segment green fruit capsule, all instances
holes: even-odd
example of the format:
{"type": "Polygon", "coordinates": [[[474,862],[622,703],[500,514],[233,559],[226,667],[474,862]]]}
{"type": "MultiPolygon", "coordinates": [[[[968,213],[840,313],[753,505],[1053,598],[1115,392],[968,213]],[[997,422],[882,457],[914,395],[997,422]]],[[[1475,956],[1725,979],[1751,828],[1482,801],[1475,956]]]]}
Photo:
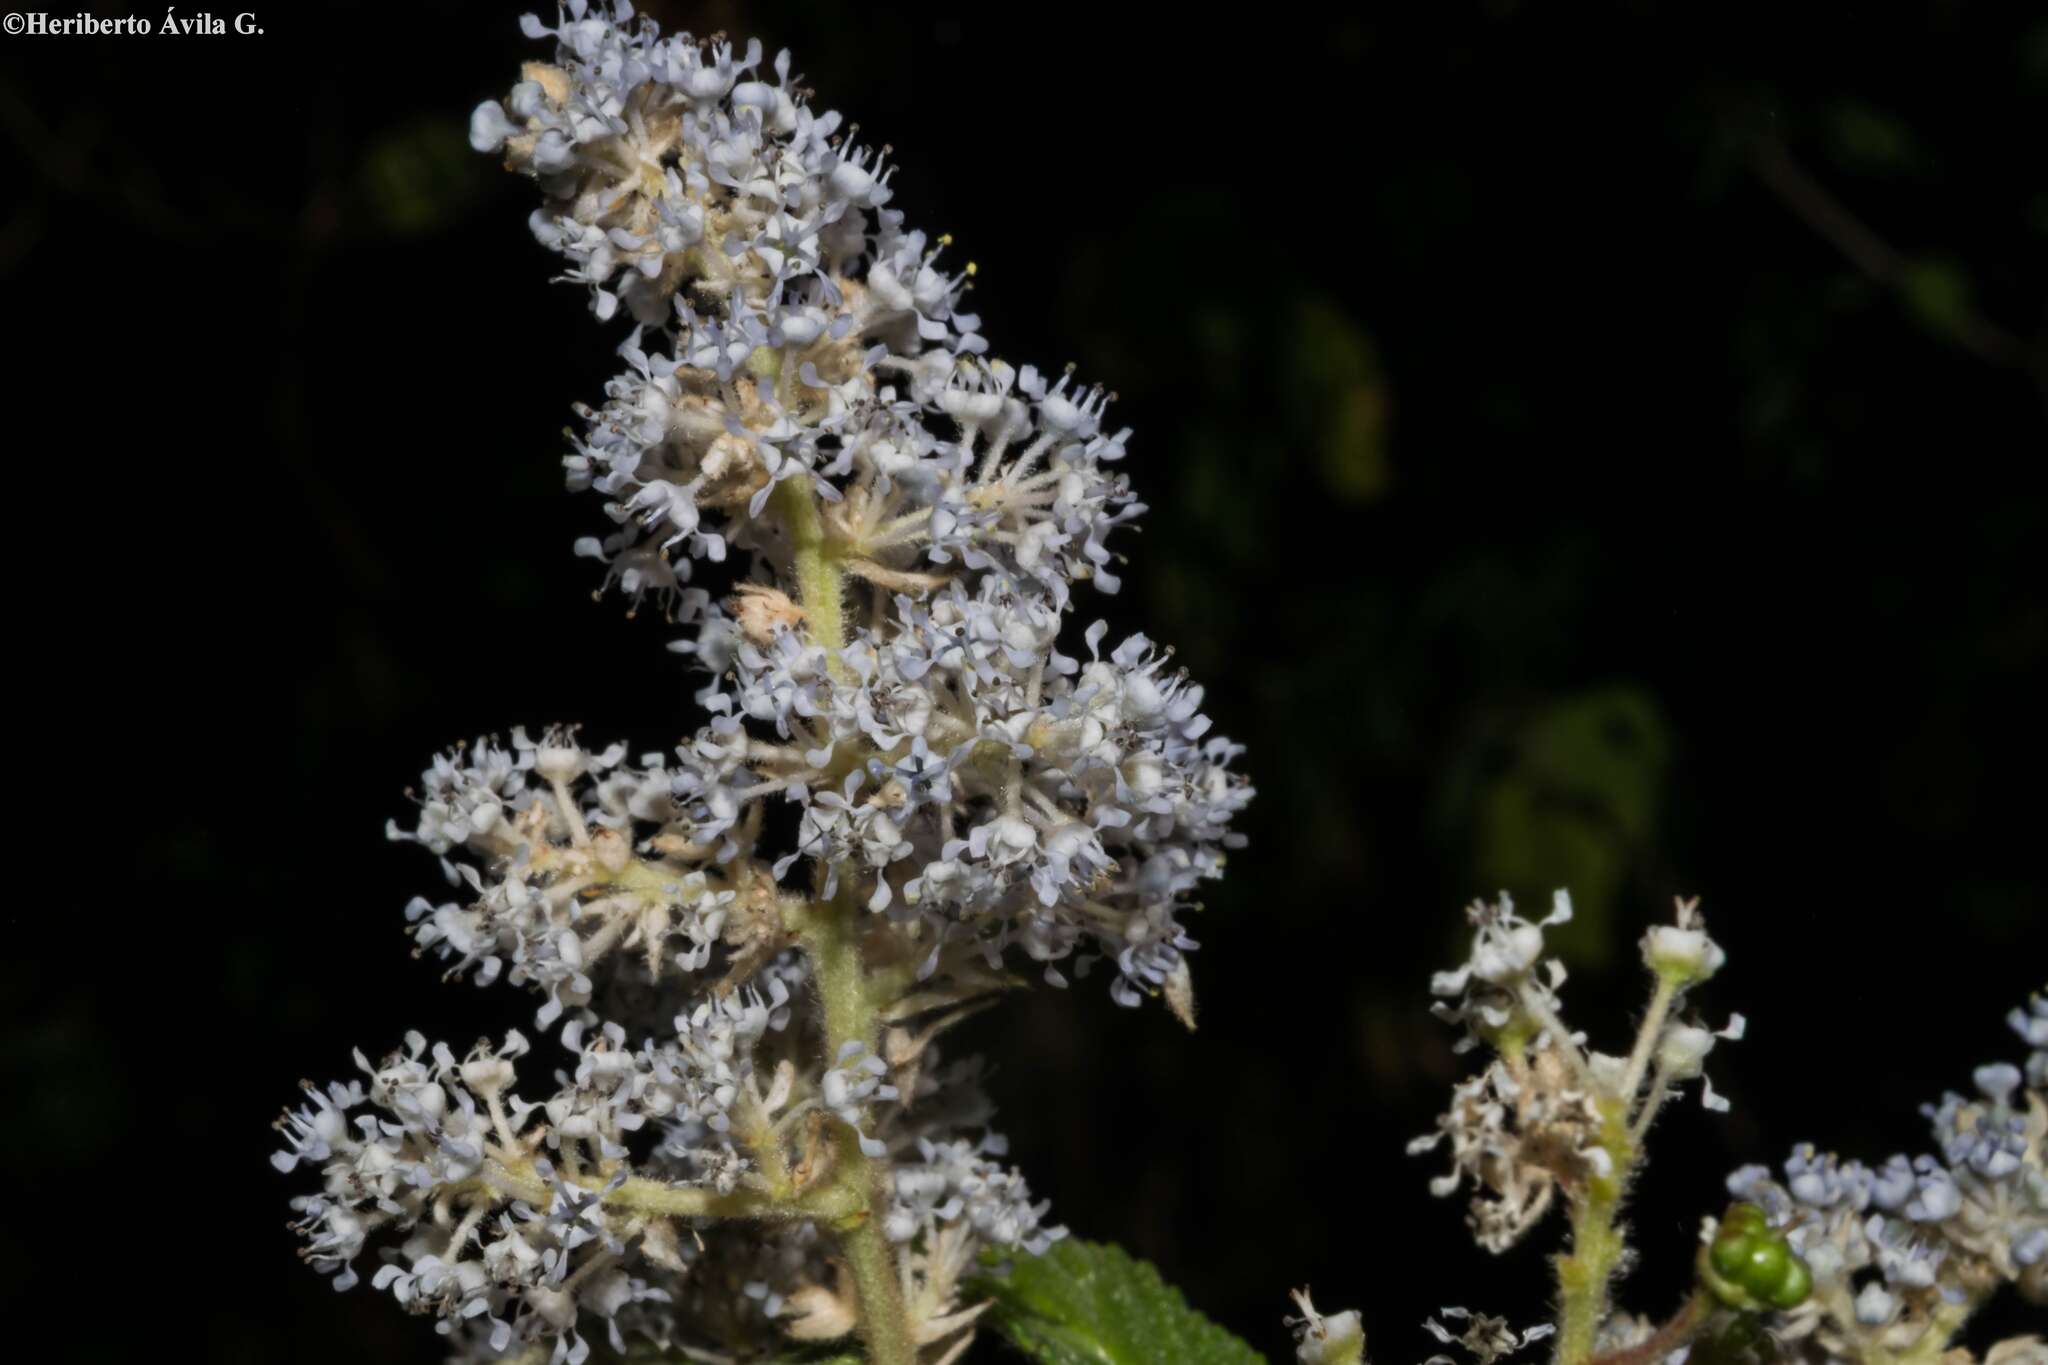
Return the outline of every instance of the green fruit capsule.
{"type": "Polygon", "coordinates": [[[1760,1297],[1773,1307],[1782,1310],[1789,1310],[1798,1306],[1806,1300],[1812,1289],[1811,1271],[1799,1255],[1789,1253],[1783,1275],[1774,1287],[1761,1293],[1760,1297]]]}
{"type": "Polygon", "coordinates": [[[1730,1276],[1752,1293],[1767,1299],[1772,1291],[1785,1277],[1793,1253],[1780,1237],[1764,1236],[1746,1238],[1746,1255],[1738,1272],[1730,1276]]]}
{"type": "Polygon", "coordinates": [[[1738,1232],[1731,1236],[1725,1229],[1712,1243],[1709,1255],[1713,1270],[1725,1280],[1739,1281],[1748,1262],[1750,1252],[1754,1243],[1751,1237],[1738,1232]]]}
{"type": "Polygon", "coordinates": [[[1719,1224],[1720,1235],[1741,1235],[1767,1233],[1769,1229],[1768,1218],[1760,1206],[1750,1203],[1738,1203],[1730,1206],[1719,1224]]]}
{"type": "Polygon", "coordinates": [[[1787,1311],[1805,1301],[1812,1289],[1810,1268],[1792,1249],[1782,1232],[1772,1229],[1764,1212],[1753,1204],[1732,1205],[1721,1221],[1699,1264],[1703,1283],[1723,1304],[1749,1314],[1769,1308],[1787,1311]]]}

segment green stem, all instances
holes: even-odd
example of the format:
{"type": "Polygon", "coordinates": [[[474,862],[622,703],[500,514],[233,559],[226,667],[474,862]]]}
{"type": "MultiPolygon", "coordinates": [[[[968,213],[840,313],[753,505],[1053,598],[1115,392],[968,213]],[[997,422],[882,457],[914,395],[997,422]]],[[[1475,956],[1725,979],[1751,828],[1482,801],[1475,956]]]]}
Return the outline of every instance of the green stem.
{"type": "Polygon", "coordinates": [[[884,1235],[879,1217],[869,1217],[841,1236],[840,1244],[852,1273],[862,1321],[861,1330],[871,1365],[917,1365],[918,1355],[896,1267],[896,1253],[884,1235]]]}
{"type": "Polygon", "coordinates": [[[787,1201],[745,1190],[723,1195],[697,1188],[673,1186],[647,1179],[629,1179],[604,1202],[615,1206],[654,1214],[740,1218],[779,1219],[801,1218],[832,1221],[860,1214],[862,1207],[856,1191],[830,1184],[787,1201]]]}
{"type": "Polygon", "coordinates": [[[1628,1135],[1627,1100],[1600,1100],[1602,1116],[1601,1145],[1611,1164],[1608,1174],[1592,1176],[1573,1207],[1570,1251],[1556,1260],[1561,1312],[1555,1359],[1556,1365],[1585,1365],[1594,1358],[1598,1329],[1608,1314],[1610,1282],[1626,1248],[1617,1220],[1636,1153],[1628,1135]]]}
{"type": "MultiPolygon", "coordinates": [[[[892,1249],[882,1231],[882,1215],[890,1192],[886,1162],[872,1160],[861,1150],[857,1134],[842,1129],[837,1135],[837,1175],[831,1185],[850,1193],[855,1208],[836,1221],[841,1247],[854,1281],[861,1331],[871,1365],[917,1365],[918,1352],[892,1249]]],[[[833,1064],[846,1043],[857,1042],[879,1056],[880,1010],[861,952],[861,908],[855,895],[843,894],[834,900],[809,902],[794,916],[798,940],[810,963],[824,1012],[826,1064],[833,1064]]],[[[849,673],[838,654],[845,646],[845,575],[839,550],[829,538],[808,478],[784,480],[773,502],[790,536],[799,597],[813,638],[829,652],[832,673],[843,678],[849,673]]]]}
{"type": "Polygon", "coordinates": [[[791,538],[799,598],[814,639],[833,655],[836,667],[838,651],[845,646],[845,575],[835,548],[827,534],[810,479],[798,475],[779,483],[772,501],[791,538]]]}
{"type": "MultiPolygon", "coordinates": [[[[602,1197],[606,1207],[664,1216],[775,1220],[806,1219],[836,1221],[862,1214],[867,1204],[854,1191],[834,1183],[789,1199],[759,1190],[741,1189],[724,1194],[703,1187],[677,1185],[642,1177],[631,1177],[602,1197]]],[[[546,1205],[551,1191],[531,1162],[507,1163],[492,1162],[492,1178],[466,1183],[477,1189],[509,1193],[534,1205],[546,1205]]],[[[586,1172],[562,1177],[565,1183],[587,1190],[604,1190],[606,1183],[604,1176],[586,1172]]],[[[458,1191],[466,1186],[443,1187],[458,1191]]]]}
{"type": "MultiPolygon", "coordinates": [[[[1648,1071],[1653,1053],[1662,1035],[1665,1021],[1685,979],[1659,971],[1647,1014],[1639,1030],[1636,1044],[1632,1051],[1622,1083],[1618,1088],[1620,1095],[1631,1098],[1637,1094],[1648,1071]]],[[[1661,1096],[1659,1092],[1653,1092],[1651,1103],[1661,1096]]]]}
{"type": "MultiPolygon", "coordinates": [[[[840,1244],[853,1278],[860,1309],[861,1330],[872,1365],[916,1365],[918,1355],[897,1271],[895,1254],[883,1234],[881,1214],[888,1197],[887,1167],[864,1154],[854,1133],[842,1130],[837,1137],[838,1176],[834,1183],[854,1193],[859,1209],[841,1224],[840,1244]]],[[[865,971],[859,944],[860,908],[856,898],[844,895],[831,902],[815,902],[805,907],[798,921],[798,937],[810,962],[825,1014],[827,1057],[834,1060],[845,1043],[858,1041],[871,1052],[879,1054],[880,1012],[865,971]]]]}

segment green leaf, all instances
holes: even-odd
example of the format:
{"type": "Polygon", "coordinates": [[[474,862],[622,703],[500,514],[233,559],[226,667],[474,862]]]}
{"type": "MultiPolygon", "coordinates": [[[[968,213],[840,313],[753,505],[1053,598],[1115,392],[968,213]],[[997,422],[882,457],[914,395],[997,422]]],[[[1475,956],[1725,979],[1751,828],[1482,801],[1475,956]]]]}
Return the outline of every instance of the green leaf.
{"type": "Polygon", "coordinates": [[[1019,1349],[1043,1365],[1266,1365],[1259,1353],[1186,1305],[1179,1291],[1165,1284],[1153,1267],[1113,1246],[1067,1239],[1042,1256],[1015,1258],[1007,1275],[984,1277],[976,1286],[996,1301],[989,1317],[997,1330],[1019,1349]]]}
{"type": "MultiPolygon", "coordinates": [[[[686,1355],[676,1349],[665,1351],[650,1344],[632,1346],[622,1355],[613,1355],[600,1349],[599,1358],[616,1362],[620,1365],[687,1365],[703,1359],[702,1355],[686,1355]]],[[[756,1362],[756,1365],[866,1365],[865,1357],[859,1353],[825,1347],[818,1347],[805,1351],[782,1355],[756,1362]]]]}

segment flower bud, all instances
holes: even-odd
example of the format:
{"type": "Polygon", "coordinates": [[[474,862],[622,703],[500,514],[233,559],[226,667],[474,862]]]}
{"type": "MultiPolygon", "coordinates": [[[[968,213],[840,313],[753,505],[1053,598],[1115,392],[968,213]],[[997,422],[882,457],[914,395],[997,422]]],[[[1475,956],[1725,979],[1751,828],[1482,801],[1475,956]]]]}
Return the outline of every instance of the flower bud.
{"type": "Polygon", "coordinates": [[[1666,925],[1650,928],[1643,941],[1643,953],[1646,964],[1659,975],[1689,984],[1704,981],[1716,973],[1725,960],[1725,952],[1700,929],[1666,925]]]}
{"type": "Polygon", "coordinates": [[[1687,1079],[1700,1074],[1705,1058],[1714,1046],[1717,1037],[1707,1029],[1680,1023],[1667,1029],[1658,1047],[1658,1062],[1673,1081],[1687,1079]]]}
{"type": "Polygon", "coordinates": [[[1303,1313],[1303,1317],[1290,1320],[1296,1329],[1298,1365],[1365,1365],[1364,1349],[1365,1341],[1360,1314],[1352,1309],[1328,1316],[1317,1312],[1310,1299],[1308,1290],[1293,1291],[1292,1296],[1303,1313]]]}

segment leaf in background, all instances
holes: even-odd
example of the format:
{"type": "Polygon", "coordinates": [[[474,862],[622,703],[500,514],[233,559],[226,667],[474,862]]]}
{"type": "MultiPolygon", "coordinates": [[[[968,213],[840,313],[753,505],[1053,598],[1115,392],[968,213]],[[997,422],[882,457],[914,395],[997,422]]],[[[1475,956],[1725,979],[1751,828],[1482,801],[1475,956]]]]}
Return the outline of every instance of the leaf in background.
{"type": "Polygon", "coordinates": [[[1265,1365],[1264,1358],[1234,1336],[1188,1307],[1179,1292],[1164,1283],[1154,1268],[1114,1246],[1067,1239],[1041,1257],[1016,1257],[1007,1275],[984,1277],[978,1285],[995,1300],[992,1323],[1011,1343],[1043,1365],[1265,1365]]]}
{"type": "Polygon", "coordinates": [[[1490,761],[1461,799],[1470,801],[1471,859],[1475,888],[1506,889],[1537,904],[1558,886],[1570,888],[1579,914],[1557,937],[1579,965],[1600,968],[1616,953],[1615,908],[1631,869],[1650,856],[1655,843],[1672,741],[1668,722],[1653,696],[1634,686],[1613,685],[1557,698],[1510,721],[1506,733],[1492,736],[1490,761]]]}
{"type": "Polygon", "coordinates": [[[1972,292],[1969,279],[1962,266],[1953,260],[1932,258],[1916,261],[1908,266],[1900,282],[1908,309],[1925,328],[1945,337],[1954,337],[1964,326],[1972,308],[1972,292]]]}
{"type": "Polygon", "coordinates": [[[1859,101],[1846,100],[1835,103],[1823,113],[1833,149],[1846,164],[1863,171],[1894,172],[1915,169],[1925,161],[1912,130],[1897,117],[1859,101]]]}
{"type": "Polygon", "coordinates": [[[1385,492],[1393,474],[1387,448],[1390,397],[1372,343],[1363,328],[1331,298],[1304,292],[1294,303],[1294,325],[1288,329],[1296,348],[1287,372],[1294,384],[1304,389],[1302,405],[1291,410],[1309,419],[1304,437],[1316,450],[1324,487],[1349,502],[1370,502],[1385,492]]]}
{"type": "Polygon", "coordinates": [[[368,226],[390,235],[405,236],[431,232],[447,226],[482,196],[488,183],[488,167],[470,149],[461,123],[445,118],[417,122],[398,128],[369,145],[358,168],[357,201],[368,214],[368,226]]]}

